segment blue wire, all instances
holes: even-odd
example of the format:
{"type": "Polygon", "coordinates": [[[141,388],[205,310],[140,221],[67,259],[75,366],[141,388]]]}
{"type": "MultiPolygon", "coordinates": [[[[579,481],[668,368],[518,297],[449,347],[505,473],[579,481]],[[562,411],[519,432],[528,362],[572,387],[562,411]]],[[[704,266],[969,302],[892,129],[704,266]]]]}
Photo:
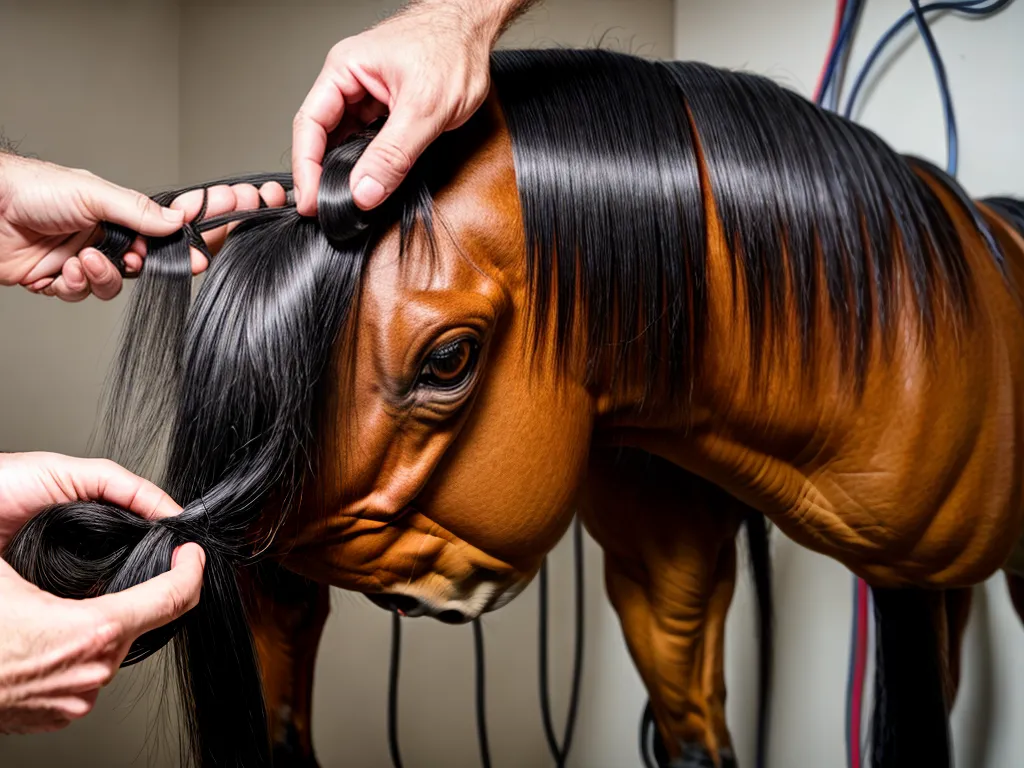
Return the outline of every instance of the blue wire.
{"type": "Polygon", "coordinates": [[[891,41],[912,19],[916,22],[929,54],[938,80],[946,123],[947,141],[947,172],[954,177],[958,167],[958,136],[953,105],[944,66],[936,45],[924,18],[925,13],[943,10],[951,10],[971,15],[984,16],[996,13],[1008,5],[1013,0],[998,0],[986,5],[990,0],[961,0],[957,2],[935,2],[922,7],[917,0],[911,0],[912,8],[904,13],[885,33],[875,45],[858,73],[843,112],[844,117],[850,118],[858,96],[872,67],[884,49],[891,41]]]}
{"type": "Polygon", "coordinates": [[[954,111],[943,61],[926,21],[920,5],[919,0],[910,0],[914,13],[916,22],[923,40],[928,50],[939,86],[946,123],[947,141],[947,173],[955,178],[957,173],[958,161],[958,138],[954,111]]]}
{"type": "MultiPolygon", "coordinates": [[[[883,51],[893,39],[915,16],[913,9],[909,9],[887,30],[874,46],[858,73],[843,112],[844,117],[850,118],[857,98],[870,71],[883,51]]],[[[991,0],[960,0],[956,2],[935,2],[922,7],[924,13],[943,10],[951,10],[972,15],[984,15],[997,12],[1013,0],[998,0],[990,6],[977,7],[991,0]]]]}
{"type": "Polygon", "coordinates": [[[860,9],[862,0],[850,0],[844,10],[844,14],[840,24],[840,30],[834,47],[830,53],[821,92],[818,98],[818,105],[834,110],[838,108],[838,85],[835,76],[843,54],[851,38],[856,19],[860,9]],[[832,106],[825,104],[830,99],[832,106]]]}

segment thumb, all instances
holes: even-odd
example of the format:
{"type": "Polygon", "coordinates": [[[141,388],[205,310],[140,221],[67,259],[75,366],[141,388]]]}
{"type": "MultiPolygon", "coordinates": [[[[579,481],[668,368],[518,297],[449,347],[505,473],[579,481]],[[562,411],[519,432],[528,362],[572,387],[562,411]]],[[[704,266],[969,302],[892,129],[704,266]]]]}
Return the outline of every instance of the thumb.
{"type": "Polygon", "coordinates": [[[179,210],[162,207],[145,195],[97,178],[88,193],[86,204],[93,215],[98,221],[107,221],[124,226],[140,234],[150,236],[166,236],[180,229],[184,223],[184,213],[179,210]]]}
{"type": "Polygon", "coordinates": [[[202,587],[205,562],[205,553],[198,544],[188,543],[179,548],[173,557],[171,570],[126,590],[93,599],[93,606],[103,612],[108,621],[117,627],[121,641],[132,640],[149,631],[165,625],[182,616],[198,604],[202,587]]]}
{"type": "Polygon", "coordinates": [[[353,169],[350,180],[355,203],[364,210],[376,207],[400,185],[426,147],[442,133],[441,123],[431,116],[419,114],[410,109],[398,108],[387,120],[378,134],[369,145],[353,169]]]}

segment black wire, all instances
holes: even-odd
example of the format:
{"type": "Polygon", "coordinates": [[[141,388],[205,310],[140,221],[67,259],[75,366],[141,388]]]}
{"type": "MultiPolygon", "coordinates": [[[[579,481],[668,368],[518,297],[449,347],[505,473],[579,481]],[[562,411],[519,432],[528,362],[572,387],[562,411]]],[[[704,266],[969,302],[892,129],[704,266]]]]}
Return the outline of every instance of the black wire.
{"type": "Polygon", "coordinates": [[[476,712],[478,741],[483,768],[491,768],[491,763],[486,718],[485,663],[483,634],[481,620],[478,618],[473,620],[473,629],[476,675],[476,712]]]}
{"type": "Polygon", "coordinates": [[[653,754],[653,746],[654,740],[657,736],[655,728],[655,724],[652,707],[650,699],[648,699],[642,715],[639,734],[640,750],[641,755],[645,768],[658,768],[657,760],[653,754]]]}
{"type": "MultiPolygon", "coordinates": [[[[584,596],[583,529],[578,515],[573,529],[575,606],[575,637],[574,660],[570,699],[562,744],[558,744],[552,723],[548,674],[548,582],[546,561],[540,569],[540,615],[539,619],[540,649],[540,692],[542,717],[549,748],[558,768],[564,768],[570,750],[577,718],[582,676],[585,619],[584,596]]],[[[484,642],[481,622],[477,619],[473,621],[477,734],[483,768],[491,768],[491,763],[486,716],[486,671],[484,642]]],[[[397,706],[401,645],[401,619],[396,611],[392,616],[392,643],[390,661],[388,691],[388,745],[393,768],[402,768],[397,732],[397,706]]]]}
{"type": "Polygon", "coordinates": [[[546,560],[540,571],[539,618],[539,671],[542,720],[549,750],[558,768],[565,766],[570,751],[577,716],[581,683],[584,646],[584,626],[585,622],[584,589],[583,530],[581,521],[578,515],[574,521],[573,535],[575,606],[575,639],[573,672],[569,706],[562,742],[560,746],[555,735],[550,704],[550,689],[548,669],[549,626],[548,619],[548,577],[546,560]]]}
{"type": "Polygon", "coordinates": [[[954,108],[943,61],[918,0],[910,0],[918,28],[931,60],[939,87],[946,124],[947,140],[947,174],[956,177],[958,165],[958,134],[956,125],[954,108]]]}
{"type": "Polygon", "coordinates": [[[538,619],[539,643],[538,665],[539,669],[540,702],[543,727],[549,750],[557,765],[561,765],[560,749],[554,732],[550,707],[549,691],[548,658],[548,566],[545,558],[539,573],[539,615],[538,619]]]}
{"type": "Polygon", "coordinates": [[[397,612],[392,612],[392,639],[389,672],[387,713],[388,719],[387,726],[388,744],[392,765],[396,768],[403,768],[399,750],[397,731],[397,701],[401,646],[401,618],[397,612]]]}

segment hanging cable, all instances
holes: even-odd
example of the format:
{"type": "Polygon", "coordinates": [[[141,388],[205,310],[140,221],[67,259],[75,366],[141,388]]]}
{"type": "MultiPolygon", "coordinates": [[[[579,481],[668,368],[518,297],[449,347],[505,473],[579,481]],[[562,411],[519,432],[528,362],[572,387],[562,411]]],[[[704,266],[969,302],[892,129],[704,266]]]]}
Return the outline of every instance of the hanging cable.
{"type": "Polygon", "coordinates": [[[645,768],[658,768],[658,762],[655,752],[656,726],[654,719],[651,701],[648,699],[642,715],[639,734],[640,752],[645,768]]]}
{"type": "Polygon", "coordinates": [[[958,163],[958,138],[954,111],[943,61],[920,6],[919,0],[910,0],[918,28],[930,56],[938,83],[942,102],[946,126],[947,142],[947,171],[949,175],[956,178],[958,163]]]}
{"type": "Polygon", "coordinates": [[[847,683],[846,728],[847,762],[848,768],[861,768],[862,762],[861,740],[864,691],[864,684],[866,673],[869,618],[869,591],[865,582],[854,576],[854,607],[851,635],[851,649],[847,683]]]}
{"type": "Polygon", "coordinates": [[[387,725],[388,746],[393,768],[402,768],[397,732],[397,713],[399,676],[401,645],[401,618],[397,612],[392,612],[392,635],[388,687],[387,725]]]}
{"type": "Polygon", "coordinates": [[[975,16],[992,16],[1008,6],[1012,0],[962,0],[958,2],[937,2],[923,6],[916,0],[911,0],[911,9],[904,13],[882,36],[869,54],[856,77],[844,110],[844,116],[851,117],[858,96],[871,69],[882,52],[895,36],[913,19],[917,25],[929,55],[939,87],[945,122],[947,138],[947,172],[955,178],[958,168],[958,134],[953,104],[943,61],[925,18],[925,14],[933,11],[948,10],[975,16]]]}
{"type": "Polygon", "coordinates": [[[834,111],[838,108],[839,97],[847,55],[863,8],[863,0],[840,0],[837,4],[837,17],[840,21],[838,34],[834,36],[820,80],[819,88],[815,95],[815,101],[818,105],[834,111]]]}
{"type": "Polygon", "coordinates": [[[486,716],[485,663],[482,623],[479,618],[473,620],[474,649],[476,678],[475,692],[477,731],[482,768],[491,768],[491,763],[486,716]]]}
{"type": "Polygon", "coordinates": [[[820,73],[817,85],[814,92],[814,99],[815,103],[821,104],[825,91],[825,87],[828,82],[828,77],[829,67],[833,51],[837,50],[840,33],[842,29],[847,0],[838,0],[837,7],[831,39],[827,51],[828,51],[820,73]]]}
{"type": "Polygon", "coordinates": [[[579,694],[581,682],[584,645],[584,596],[583,527],[578,514],[573,523],[574,580],[575,602],[575,639],[574,658],[570,699],[562,742],[559,744],[555,734],[551,712],[548,661],[549,631],[548,614],[548,574],[546,561],[542,564],[539,575],[539,652],[538,667],[542,720],[548,748],[558,768],[564,768],[570,751],[578,710],[579,694]]]}
{"type": "MultiPolygon", "coordinates": [[[[849,94],[843,113],[846,118],[851,118],[859,94],[866,82],[868,76],[882,52],[892,41],[916,16],[912,7],[902,15],[878,40],[859,70],[849,94]]],[[[1013,0],[960,0],[956,2],[937,2],[922,6],[921,11],[926,14],[943,10],[948,10],[970,15],[982,16],[993,15],[1009,5],[1013,0]]]]}

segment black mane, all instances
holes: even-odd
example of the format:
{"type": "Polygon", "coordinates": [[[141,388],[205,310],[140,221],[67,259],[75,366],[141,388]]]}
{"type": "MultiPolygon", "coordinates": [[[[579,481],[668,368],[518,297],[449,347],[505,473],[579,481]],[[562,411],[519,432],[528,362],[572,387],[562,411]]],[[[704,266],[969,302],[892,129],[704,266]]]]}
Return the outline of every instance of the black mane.
{"type": "Polygon", "coordinates": [[[622,374],[687,392],[699,370],[707,324],[707,227],[701,171],[705,170],[716,209],[732,250],[734,272],[745,292],[755,368],[761,351],[784,339],[780,331],[789,311],[796,313],[804,355],[809,354],[816,334],[815,311],[821,292],[826,294],[844,365],[862,377],[873,329],[890,334],[899,310],[901,281],[909,278],[923,335],[932,336],[938,306],[949,306],[957,321],[967,317],[971,304],[970,275],[952,219],[918,172],[927,173],[952,191],[980,226],[978,213],[951,179],[920,161],[900,157],[871,132],[823,109],[763,77],[726,71],[698,63],[650,61],[600,50],[501,51],[494,56],[494,80],[510,131],[528,246],[528,266],[538,318],[543,319],[555,301],[558,344],[567,351],[575,311],[586,318],[587,339],[592,356],[612,348],[622,374]]]}

